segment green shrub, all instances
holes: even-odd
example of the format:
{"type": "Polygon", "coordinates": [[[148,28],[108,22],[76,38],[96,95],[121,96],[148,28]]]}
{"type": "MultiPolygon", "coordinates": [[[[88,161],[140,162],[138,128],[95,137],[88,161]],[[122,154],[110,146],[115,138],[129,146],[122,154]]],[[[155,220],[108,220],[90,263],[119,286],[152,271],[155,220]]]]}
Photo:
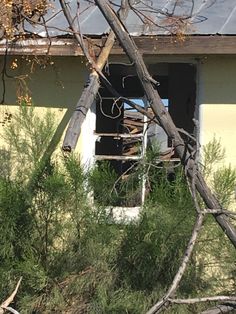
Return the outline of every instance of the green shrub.
{"type": "MultiPolygon", "coordinates": [[[[108,163],[101,163],[89,172],[83,170],[77,157],[73,155],[67,158],[60,156],[45,159],[45,164],[40,163],[52,136],[55,126],[49,112],[44,118],[36,117],[33,107],[21,107],[19,114],[12,118],[12,123],[6,131],[5,138],[8,147],[1,156],[3,165],[0,169],[0,229],[1,233],[0,258],[0,296],[3,301],[12,290],[19,277],[23,276],[22,285],[17,295],[15,307],[22,313],[136,313],[144,313],[168,288],[180,263],[192,230],[196,215],[193,202],[184,175],[180,169],[167,164],[161,169],[157,163],[158,151],[150,151],[142,162],[133,165],[128,179],[122,181],[108,163]],[[129,223],[123,221],[115,222],[106,208],[108,204],[113,205],[128,204],[127,198],[134,200],[140,191],[140,181],[144,176],[146,180],[147,192],[145,205],[138,219],[129,223]],[[96,200],[91,204],[93,196],[96,200]]],[[[187,271],[184,276],[177,294],[186,297],[201,295],[205,289],[213,291],[215,280],[205,282],[202,277],[205,261],[200,259],[198,253],[210,252],[217,257],[221,243],[225,246],[222,255],[227,261],[228,272],[233,276],[235,272],[232,261],[235,256],[224,237],[210,218],[205,221],[206,232],[202,234],[187,271]],[[220,240],[216,242],[208,241],[211,236],[220,240]]],[[[216,193],[226,207],[231,196],[236,173],[228,167],[214,174],[213,181],[216,193]]],[[[167,313],[198,313],[199,306],[177,306],[169,309],[167,313]]],[[[215,141],[212,146],[206,159],[209,165],[212,161],[211,153],[221,148],[215,141]]],[[[223,153],[219,150],[218,161],[223,153]]]]}

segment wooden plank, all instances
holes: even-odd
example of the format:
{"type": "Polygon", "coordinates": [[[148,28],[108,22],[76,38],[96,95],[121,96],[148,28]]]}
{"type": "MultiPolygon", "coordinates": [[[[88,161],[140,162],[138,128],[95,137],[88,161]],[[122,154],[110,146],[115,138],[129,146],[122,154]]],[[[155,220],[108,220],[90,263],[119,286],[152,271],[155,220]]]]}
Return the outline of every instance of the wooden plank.
{"type": "MultiPolygon", "coordinates": [[[[0,55],[5,55],[6,51],[7,46],[7,55],[39,55],[62,56],[83,56],[82,50],[75,39],[55,38],[51,38],[50,41],[46,38],[38,38],[36,39],[31,39],[19,40],[12,43],[8,43],[6,47],[6,40],[0,40],[0,55]]],[[[95,39],[91,40],[85,40],[86,47],[93,47],[95,55],[99,55],[102,45],[101,39],[95,39]]]]}
{"type": "MultiPolygon", "coordinates": [[[[226,36],[215,35],[211,36],[186,36],[182,42],[175,36],[146,36],[138,37],[134,38],[135,43],[141,54],[146,55],[163,55],[161,54],[170,55],[179,55],[212,54],[235,54],[236,48],[236,36],[226,36]]],[[[116,44],[115,44],[110,54],[120,54],[123,50],[116,44]]]]}
{"type": "Polygon", "coordinates": [[[95,135],[103,137],[107,137],[124,138],[142,138],[143,136],[143,134],[142,133],[134,134],[129,133],[125,134],[126,133],[98,133],[94,132],[95,135]]]}
{"type": "Polygon", "coordinates": [[[125,160],[123,161],[128,160],[139,160],[143,157],[139,156],[129,156],[113,155],[97,155],[95,156],[96,160],[125,160]]]}
{"type": "Polygon", "coordinates": [[[123,153],[123,156],[133,156],[133,155],[138,153],[139,149],[138,147],[133,147],[135,146],[131,147],[126,151],[123,153]]]}
{"type": "MultiPolygon", "coordinates": [[[[178,40],[175,36],[147,36],[135,37],[134,40],[141,54],[148,55],[192,55],[225,54],[235,54],[236,48],[236,36],[222,36],[218,35],[206,36],[199,36],[186,36],[183,41],[178,40]]],[[[15,42],[8,45],[7,51],[9,55],[43,55],[47,54],[53,56],[83,56],[82,50],[78,45],[75,39],[69,38],[52,38],[50,41],[45,38],[38,38],[36,39],[29,39],[15,42]]],[[[92,38],[85,41],[87,45],[93,48],[95,55],[99,54],[104,38],[92,38]]],[[[116,42],[111,51],[111,55],[120,55],[124,54],[124,52],[116,40],[116,42]]],[[[0,40],[0,55],[4,55],[6,52],[6,40],[0,40]]]]}
{"type": "Polygon", "coordinates": [[[136,120],[133,120],[124,118],[123,121],[123,125],[130,126],[136,126],[143,127],[144,122],[140,122],[136,120]]]}

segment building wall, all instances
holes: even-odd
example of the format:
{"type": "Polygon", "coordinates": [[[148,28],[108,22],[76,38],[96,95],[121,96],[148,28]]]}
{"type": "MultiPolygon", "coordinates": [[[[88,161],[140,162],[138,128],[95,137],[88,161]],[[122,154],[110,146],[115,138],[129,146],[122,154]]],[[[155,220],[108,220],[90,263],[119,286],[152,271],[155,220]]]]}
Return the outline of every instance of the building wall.
{"type": "Polygon", "coordinates": [[[236,144],[235,146],[236,138],[236,56],[210,56],[202,59],[199,63],[198,84],[198,101],[200,108],[199,107],[200,131],[200,137],[201,145],[205,145],[215,137],[220,140],[226,152],[225,164],[230,164],[236,168],[236,144]]]}
{"type": "MultiPolygon", "coordinates": [[[[44,57],[36,58],[19,57],[7,57],[6,70],[7,74],[4,79],[4,82],[0,80],[0,100],[4,96],[4,102],[6,105],[0,105],[0,134],[2,133],[6,123],[2,123],[9,113],[13,113],[19,108],[16,106],[17,98],[21,95],[27,95],[32,98],[32,102],[35,106],[35,110],[41,117],[49,108],[54,114],[55,118],[60,130],[65,129],[72,114],[76,104],[83,89],[84,84],[87,78],[88,74],[83,58],[77,57],[58,57],[48,59],[44,57]]],[[[88,143],[91,139],[93,134],[91,128],[91,124],[95,123],[95,114],[93,110],[89,112],[89,122],[84,123],[77,147],[76,151],[80,153],[84,151],[87,155],[88,143]],[[81,138],[86,137],[86,141],[81,138]]],[[[0,57],[0,68],[4,69],[4,57],[0,57]]],[[[81,157],[85,163],[87,158],[81,153],[81,157]]],[[[0,144],[4,142],[0,140],[0,144]]]]}
{"type": "MultiPolygon", "coordinates": [[[[88,74],[83,58],[77,57],[58,57],[48,60],[43,57],[35,59],[23,57],[7,57],[5,84],[5,103],[11,106],[0,106],[0,134],[3,128],[2,123],[6,113],[13,112],[17,108],[12,104],[16,104],[17,94],[27,92],[31,95],[37,111],[42,113],[48,108],[53,111],[59,124],[66,112],[67,112],[64,123],[61,127],[64,128],[73,110],[81,92],[88,74]],[[8,76],[18,76],[17,80],[8,76]]],[[[231,165],[236,166],[236,146],[234,142],[236,138],[236,71],[236,57],[232,56],[209,56],[206,58],[200,58],[198,67],[197,90],[197,102],[199,106],[196,111],[196,117],[199,113],[200,126],[201,124],[200,138],[201,144],[204,145],[213,139],[214,135],[217,139],[221,139],[222,145],[226,150],[226,158],[225,163],[231,163],[231,165]]],[[[93,142],[94,140],[92,127],[95,125],[95,112],[92,110],[82,128],[82,132],[77,147],[77,151],[85,153],[81,157],[83,162],[87,162],[93,151],[89,150],[88,143],[93,142]]],[[[182,57],[179,61],[173,58],[163,58],[158,57],[156,62],[152,59],[147,61],[152,63],[159,62],[186,62],[186,58],[182,57]]],[[[2,98],[3,92],[3,81],[0,79],[0,99],[2,98]]],[[[4,69],[4,57],[0,57],[0,68],[4,69]]]]}

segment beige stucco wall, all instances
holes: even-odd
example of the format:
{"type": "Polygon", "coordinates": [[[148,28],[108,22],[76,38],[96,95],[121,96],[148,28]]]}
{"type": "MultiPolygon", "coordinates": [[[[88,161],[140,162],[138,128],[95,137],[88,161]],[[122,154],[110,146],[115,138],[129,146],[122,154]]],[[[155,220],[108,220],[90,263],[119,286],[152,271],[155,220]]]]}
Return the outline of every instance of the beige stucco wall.
{"type": "MultiPolygon", "coordinates": [[[[5,80],[6,89],[5,94],[5,102],[11,105],[16,103],[16,94],[19,90],[20,85],[23,86],[26,81],[30,94],[38,112],[42,112],[46,108],[51,108],[55,114],[59,124],[67,109],[71,114],[74,107],[83,88],[87,75],[87,70],[83,59],[79,57],[58,57],[50,59],[44,67],[45,58],[40,58],[33,63],[32,59],[17,57],[17,67],[11,70],[10,67],[15,58],[8,57],[6,67],[8,75],[19,76],[20,80],[6,77],[5,80]]],[[[210,141],[214,137],[221,139],[222,144],[226,150],[226,162],[236,167],[236,145],[234,144],[236,136],[236,56],[211,56],[200,58],[198,64],[197,93],[197,102],[199,106],[196,110],[196,117],[199,113],[200,126],[201,126],[200,136],[201,144],[203,145],[210,141]]],[[[91,127],[91,122],[94,127],[95,118],[92,112],[89,119],[84,125],[77,147],[78,152],[85,151],[88,156],[90,147],[94,140],[93,135],[88,132],[91,127]]],[[[0,106],[0,122],[2,121],[6,111],[14,111],[16,107],[10,106],[11,107],[0,106]]],[[[178,60],[166,59],[163,57],[161,60],[157,59],[157,62],[178,62],[178,60]]],[[[0,67],[3,68],[4,62],[4,57],[0,57],[0,67]]],[[[0,99],[3,91],[3,85],[0,81],[0,99]]],[[[0,134],[3,127],[0,123],[0,134]]],[[[187,61],[182,58],[179,62],[187,61]]],[[[82,157],[86,163],[86,156],[82,157]]],[[[155,62],[152,57],[151,62],[155,62]]]]}
{"type": "MultiPolygon", "coordinates": [[[[0,135],[4,128],[3,123],[6,113],[14,113],[19,107],[15,105],[19,94],[29,94],[35,107],[35,112],[41,116],[49,109],[53,112],[58,126],[64,117],[63,123],[60,126],[61,130],[65,128],[82,91],[83,87],[88,75],[88,73],[83,59],[79,57],[56,57],[49,60],[45,57],[41,57],[37,59],[18,57],[7,57],[6,69],[8,74],[5,78],[5,98],[4,100],[7,105],[0,105],[0,135]],[[17,79],[12,77],[19,77],[17,79]],[[67,111],[67,117],[65,115],[67,111]]],[[[90,135],[88,128],[94,121],[93,115],[90,111],[89,116],[89,122],[85,123],[82,129],[82,133],[79,139],[76,151],[80,153],[87,147],[92,136],[92,129],[90,135]],[[85,141],[85,133],[88,136],[85,141]]],[[[3,94],[4,88],[3,81],[0,85],[0,99],[3,94]]],[[[4,62],[4,58],[0,56],[0,67],[3,68],[4,62]]],[[[85,157],[81,156],[85,162],[85,157]]]]}
{"type": "Polygon", "coordinates": [[[198,85],[199,121],[200,119],[200,135],[201,145],[204,145],[213,139],[214,136],[221,141],[222,145],[225,149],[226,153],[226,158],[224,162],[233,166],[236,167],[236,88],[236,55],[234,56],[211,56],[204,58],[199,62],[198,85]]]}

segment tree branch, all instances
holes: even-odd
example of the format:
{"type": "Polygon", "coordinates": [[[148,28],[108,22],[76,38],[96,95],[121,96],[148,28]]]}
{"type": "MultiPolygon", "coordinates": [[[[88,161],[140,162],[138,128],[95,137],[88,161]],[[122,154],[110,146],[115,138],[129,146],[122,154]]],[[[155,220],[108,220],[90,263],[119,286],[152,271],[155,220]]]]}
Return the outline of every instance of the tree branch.
{"type": "MultiPolygon", "coordinates": [[[[60,0],[61,5],[68,22],[71,28],[74,32],[75,36],[83,51],[85,56],[89,60],[93,67],[93,70],[90,75],[87,83],[81,95],[71,119],[65,135],[64,141],[62,147],[63,151],[70,151],[75,149],[79,136],[81,132],[81,127],[86,115],[92,104],[98,92],[100,85],[99,80],[99,76],[105,77],[101,75],[101,71],[106,63],[107,59],[115,41],[115,33],[111,30],[107,38],[106,42],[101,51],[95,65],[88,51],[85,47],[82,40],[82,36],[79,35],[71,15],[68,8],[65,3],[64,0],[60,0]]],[[[127,3],[123,0],[121,8],[118,13],[122,19],[125,19],[127,15],[128,9],[127,3]]]]}
{"type": "Polygon", "coordinates": [[[197,217],[192,233],[191,237],[189,241],[180,266],[174,278],[170,287],[164,297],[151,308],[147,313],[147,314],[151,314],[158,313],[163,309],[163,307],[169,304],[169,299],[174,293],[177,289],[179,284],[186,269],[188,263],[190,259],[194,246],[196,242],[197,236],[201,228],[204,216],[200,213],[197,217]]]}
{"type": "Polygon", "coordinates": [[[22,280],[22,277],[21,277],[18,282],[14,290],[10,296],[0,305],[0,314],[3,314],[5,309],[9,306],[10,303],[12,303],[16,295],[22,280]]]}
{"type": "Polygon", "coordinates": [[[204,302],[222,301],[236,301],[236,297],[234,296],[211,296],[207,297],[194,298],[186,299],[174,299],[170,298],[168,299],[171,303],[178,304],[192,304],[204,302]]]}
{"type": "MultiPolygon", "coordinates": [[[[136,45],[123,24],[119,19],[107,0],[95,0],[95,2],[98,6],[119,40],[120,43],[130,60],[130,62],[134,64],[136,71],[151,107],[154,113],[156,118],[167,134],[170,138],[174,145],[174,147],[179,156],[188,176],[191,180],[193,176],[194,160],[174,124],[168,112],[167,112],[157,91],[154,87],[150,79],[150,75],[136,45]]],[[[221,208],[219,202],[211,192],[199,170],[197,170],[195,181],[196,189],[208,208],[221,208]]],[[[213,214],[216,220],[224,232],[228,237],[234,246],[236,247],[236,230],[224,214],[213,214]]]]}

